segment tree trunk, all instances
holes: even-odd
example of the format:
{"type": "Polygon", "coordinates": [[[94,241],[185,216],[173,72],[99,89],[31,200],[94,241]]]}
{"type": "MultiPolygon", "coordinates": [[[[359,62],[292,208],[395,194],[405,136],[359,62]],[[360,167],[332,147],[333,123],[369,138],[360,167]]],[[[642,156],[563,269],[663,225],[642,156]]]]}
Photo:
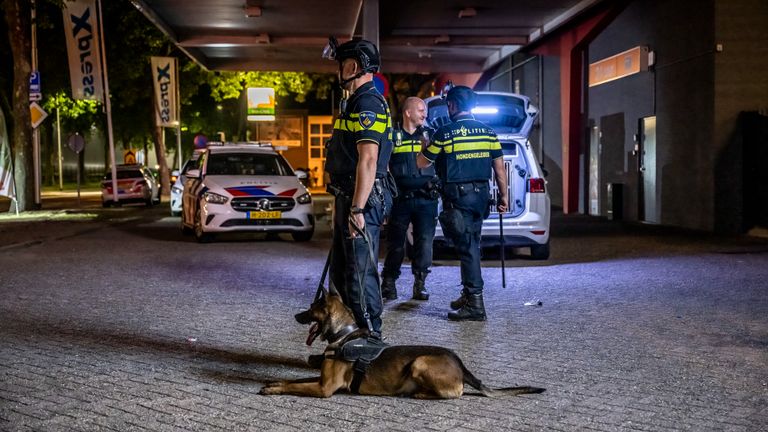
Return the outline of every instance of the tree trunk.
{"type": "Polygon", "coordinates": [[[163,128],[159,126],[155,126],[154,131],[156,155],[159,166],[159,171],[161,183],[162,195],[166,197],[170,197],[170,175],[165,153],[165,146],[161,135],[164,133],[163,128]]]}
{"type": "Polygon", "coordinates": [[[31,28],[30,24],[31,16],[30,2],[26,0],[3,0],[2,3],[8,28],[9,38],[14,64],[13,74],[12,107],[12,119],[11,124],[12,136],[11,140],[14,159],[14,175],[16,183],[16,193],[20,211],[34,209],[34,169],[32,151],[32,131],[29,104],[29,79],[31,71],[31,28]]]}

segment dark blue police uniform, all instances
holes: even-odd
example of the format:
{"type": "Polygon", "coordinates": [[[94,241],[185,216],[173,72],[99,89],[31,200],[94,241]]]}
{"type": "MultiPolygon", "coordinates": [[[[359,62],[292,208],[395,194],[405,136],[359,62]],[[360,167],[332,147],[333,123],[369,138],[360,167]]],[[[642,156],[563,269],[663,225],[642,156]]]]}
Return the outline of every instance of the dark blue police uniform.
{"type": "Polygon", "coordinates": [[[335,120],[333,133],[326,145],[327,150],[325,170],[330,176],[329,191],[335,195],[333,245],[330,278],[340,293],[344,302],[353,311],[358,327],[367,328],[369,322],[372,332],[381,333],[382,301],[380,291],[377,260],[379,248],[379,232],[385,216],[391,207],[392,198],[386,180],[388,162],[392,151],[391,130],[391,117],[387,103],[375,88],[371,81],[357,88],[348,100],[345,111],[335,120]],[[363,213],[365,221],[365,236],[358,235],[352,239],[349,230],[349,221],[351,202],[354,191],[358,159],[357,144],[362,141],[372,141],[379,146],[376,179],[363,213]]]}
{"type": "Polygon", "coordinates": [[[432,263],[432,244],[434,236],[437,216],[437,177],[433,166],[421,169],[417,167],[416,157],[422,150],[422,137],[425,130],[420,126],[411,134],[404,130],[395,130],[394,135],[394,147],[389,166],[398,188],[398,195],[394,202],[387,229],[387,253],[382,274],[384,281],[382,293],[386,298],[396,299],[396,290],[394,282],[400,275],[400,270],[405,254],[404,245],[409,224],[413,223],[413,242],[412,271],[415,277],[413,292],[413,298],[423,300],[429,299],[424,288],[424,280],[432,263]]]}
{"type": "Polygon", "coordinates": [[[489,181],[492,176],[492,161],[503,156],[501,146],[494,131],[483,123],[476,121],[471,114],[457,116],[454,121],[439,128],[433,136],[433,140],[422,153],[427,159],[435,163],[437,174],[443,185],[442,195],[443,209],[439,219],[445,235],[453,242],[460,261],[462,284],[466,295],[482,294],[483,282],[480,263],[480,237],[483,220],[488,217],[490,210],[490,200],[489,181]]]}

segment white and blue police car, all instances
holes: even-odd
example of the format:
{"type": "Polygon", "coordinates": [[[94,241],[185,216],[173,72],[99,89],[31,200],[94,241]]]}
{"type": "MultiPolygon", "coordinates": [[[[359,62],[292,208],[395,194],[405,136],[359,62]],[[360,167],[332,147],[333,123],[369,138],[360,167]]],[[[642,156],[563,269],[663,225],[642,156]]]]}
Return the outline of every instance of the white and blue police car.
{"type": "Polygon", "coordinates": [[[193,233],[200,243],[211,241],[217,233],[242,232],[290,233],[295,241],[309,241],[314,233],[315,223],[310,192],[301,184],[299,177],[306,173],[295,173],[288,162],[267,143],[227,143],[211,142],[200,155],[197,168],[187,171],[182,198],[182,232],[193,233]]]}

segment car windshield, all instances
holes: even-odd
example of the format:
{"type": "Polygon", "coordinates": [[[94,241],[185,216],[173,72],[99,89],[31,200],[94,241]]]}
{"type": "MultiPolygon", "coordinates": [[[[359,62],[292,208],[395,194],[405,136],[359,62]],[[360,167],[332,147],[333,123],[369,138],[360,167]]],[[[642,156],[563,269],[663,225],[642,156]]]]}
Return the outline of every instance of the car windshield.
{"type": "Polygon", "coordinates": [[[206,175],[250,175],[273,176],[282,176],[295,175],[285,161],[277,155],[271,154],[243,153],[215,153],[209,155],[206,170],[206,175]]]}
{"type": "MultiPolygon", "coordinates": [[[[117,170],[117,179],[143,178],[143,173],[139,170],[117,170]]],[[[112,180],[112,174],[109,170],[104,177],[105,180],[112,180]]]]}
{"type": "MultiPolygon", "coordinates": [[[[496,133],[519,133],[525,123],[527,116],[525,109],[524,100],[513,96],[486,94],[478,94],[476,106],[473,110],[473,114],[476,119],[493,128],[496,133]]],[[[443,99],[435,99],[429,103],[429,121],[433,126],[438,127],[448,122],[448,113],[447,106],[443,99]]]]}

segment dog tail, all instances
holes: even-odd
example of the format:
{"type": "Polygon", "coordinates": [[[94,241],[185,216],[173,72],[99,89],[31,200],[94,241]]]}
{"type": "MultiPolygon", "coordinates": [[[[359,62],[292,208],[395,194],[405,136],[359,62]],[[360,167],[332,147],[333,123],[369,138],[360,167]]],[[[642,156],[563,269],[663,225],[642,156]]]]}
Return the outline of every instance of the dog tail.
{"type": "Polygon", "coordinates": [[[484,397],[495,397],[505,395],[511,395],[515,396],[525,394],[536,394],[544,392],[546,389],[537,387],[525,386],[513,387],[494,389],[486,386],[465,367],[463,362],[459,361],[463,371],[464,379],[464,383],[480,391],[484,397]]]}

